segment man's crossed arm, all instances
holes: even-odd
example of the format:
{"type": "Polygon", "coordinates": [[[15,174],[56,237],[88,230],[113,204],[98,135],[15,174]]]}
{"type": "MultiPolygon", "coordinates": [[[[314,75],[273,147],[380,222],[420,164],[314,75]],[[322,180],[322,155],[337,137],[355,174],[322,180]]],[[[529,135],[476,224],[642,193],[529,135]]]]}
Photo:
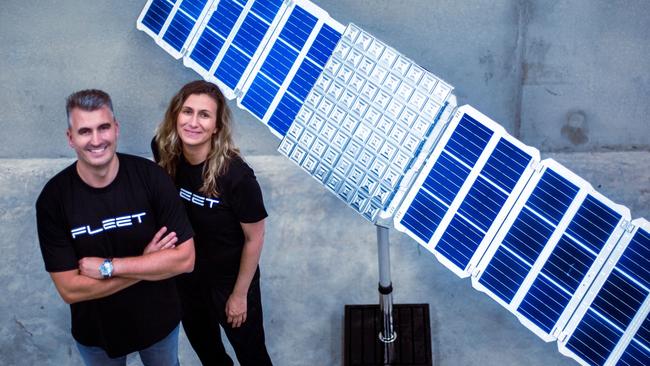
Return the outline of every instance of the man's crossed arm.
{"type": "Polygon", "coordinates": [[[61,272],[50,272],[51,277],[59,293],[65,302],[69,304],[109,296],[142,280],[154,281],[169,278],[182,273],[191,272],[194,266],[195,251],[193,239],[189,239],[179,245],[175,245],[178,240],[174,231],[165,235],[166,228],[164,227],[159,230],[140,256],[113,259],[113,276],[105,280],[99,272],[99,268],[105,258],[93,257],[87,257],[79,259],[79,269],[61,272]]]}

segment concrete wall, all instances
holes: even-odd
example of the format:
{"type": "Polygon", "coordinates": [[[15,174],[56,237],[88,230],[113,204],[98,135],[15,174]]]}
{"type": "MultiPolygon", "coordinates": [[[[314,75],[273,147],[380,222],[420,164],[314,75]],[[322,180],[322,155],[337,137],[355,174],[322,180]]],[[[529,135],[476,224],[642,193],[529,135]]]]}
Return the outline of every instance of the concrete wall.
{"type": "MultiPolygon", "coordinates": [[[[600,0],[415,0],[403,1],[371,0],[318,0],[317,4],[343,24],[354,22],[456,87],[460,104],[469,103],[503,125],[526,143],[544,150],[585,151],[608,149],[650,149],[649,119],[650,103],[650,2],[643,0],[618,1],[600,0]]],[[[122,150],[137,153],[146,153],[149,139],[171,95],[184,83],[199,76],[168,55],[134,26],[145,1],[68,0],[64,1],[5,0],[0,3],[0,84],[1,113],[0,158],[72,157],[73,153],[64,142],[64,98],[74,90],[90,87],[104,88],[114,97],[116,111],[123,127],[122,150]]],[[[233,108],[238,122],[237,140],[246,155],[274,154],[279,141],[247,113],[233,108]]]]}

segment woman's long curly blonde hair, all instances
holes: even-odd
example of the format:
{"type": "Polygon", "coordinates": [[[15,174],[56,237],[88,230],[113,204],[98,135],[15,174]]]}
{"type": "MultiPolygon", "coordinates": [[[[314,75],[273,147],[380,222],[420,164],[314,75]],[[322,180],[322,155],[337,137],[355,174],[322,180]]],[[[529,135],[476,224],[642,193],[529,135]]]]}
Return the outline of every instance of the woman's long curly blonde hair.
{"type": "Polygon", "coordinates": [[[164,168],[171,177],[175,178],[177,168],[182,152],[182,142],[179,137],[176,128],[178,116],[187,98],[191,95],[204,94],[210,96],[217,104],[216,118],[217,133],[212,135],[210,152],[209,152],[202,172],[203,184],[199,191],[209,197],[216,197],[219,193],[219,187],[217,187],[217,178],[226,173],[230,160],[240,154],[239,150],[234,144],[232,137],[231,112],[221,91],[215,84],[202,80],[197,80],[184,85],[171,100],[165,114],[164,119],[157,128],[155,138],[159,154],[159,165],[164,168]]]}

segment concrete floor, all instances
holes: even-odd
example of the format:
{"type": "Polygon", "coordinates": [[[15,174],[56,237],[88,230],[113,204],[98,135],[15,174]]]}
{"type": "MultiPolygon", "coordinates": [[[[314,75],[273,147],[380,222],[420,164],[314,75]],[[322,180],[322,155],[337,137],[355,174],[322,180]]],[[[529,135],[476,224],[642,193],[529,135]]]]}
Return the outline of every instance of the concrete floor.
{"type": "MultiPolygon", "coordinates": [[[[377,302],[377,261],[375,228],[346,206],[284,157],[276,156],[257,156],[247,159],[256,171],[263,188],[269,214],[266,243],[261,262],[263,299],[269,351],[276,365],[342,365],[344,304],[371,304],[377,302]]],[[[3,241],[0,260],[0,365],[81,365],[80,359],[69,332],[69,310],[57,294],[44,268],[38,247],[33,206],[37,196],[46,180],[72,161],[69,159],[1,159],[0,164],[0,237],[3,241]]],[[[435,365],[576,365],[558,352],[555,343],[544,343],[519,323],[517,319],[491,299],[472,289],[469,280],[460,279],[438,263],[432,255],[406,236],[392,230],[390,238],[395,303],[430,303],[433,359],[435,365]]],[[[555,154],[551,156],[591,182],[594,187],[614,201],[629,206],[633,216],[650,218],[650,152],[555,154]]],[[[180,357],[183,365],[199,365],[198,360],[182,335],[180,357]]],[[[134,356],[128,364],[139,365],[139,360],[134,356]]]]}

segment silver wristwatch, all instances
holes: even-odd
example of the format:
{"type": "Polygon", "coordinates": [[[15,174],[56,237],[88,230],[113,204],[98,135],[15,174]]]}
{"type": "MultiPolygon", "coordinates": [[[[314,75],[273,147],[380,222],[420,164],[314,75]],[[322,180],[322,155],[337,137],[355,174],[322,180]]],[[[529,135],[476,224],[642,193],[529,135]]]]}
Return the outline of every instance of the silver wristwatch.
{"type": "Polygon", "coordinates": [[[99,270],[100,274],[102,275],[104,279],[110,278],[112,276],[113,272],[113,266],[112,259],[104,259],[103,263],[100,265],[99,270]]]}

